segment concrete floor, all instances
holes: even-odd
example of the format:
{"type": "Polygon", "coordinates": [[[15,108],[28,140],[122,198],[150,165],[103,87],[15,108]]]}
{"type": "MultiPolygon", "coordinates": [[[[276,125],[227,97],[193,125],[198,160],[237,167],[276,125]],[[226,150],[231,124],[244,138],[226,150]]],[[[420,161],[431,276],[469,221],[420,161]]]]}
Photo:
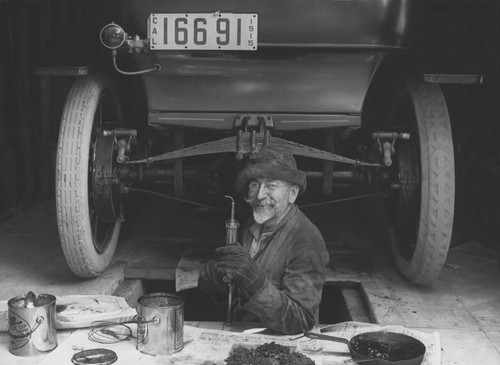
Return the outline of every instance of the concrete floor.
{"type": "MultiPolygon", "coordinates": [[[[432,286],[418,287],[408,284],[395,270],[383,245],[384,235],[384,222],[381,218],[379,200],[345,203],[327,208],[315,208],[305,210],[323,233],[331,249],[332,261],[328,280],[332,282],[356,284],[365,294],[373,320],[382,325],[400,325],[428,332],[438,331],[441,337],[442,349],[442,365],[500,364],[500,269],[498,252],[489,250],[472,241],[453,248],[449,254],[447,263],[439,279],[432,286]]],[[[46,201],[0,224],[0,238],[2,253],[0,257],[0,301],[31,291],[60,295],[83,294],[113,294],[127,278],[134,278],[134,267],[151,266],[146,257],[157,250],[168,237],[199,238],[214,240],[224,235],[223,216],[207,218],[207,213],[193,216],[191,209],[155,198],[141,197],[145,204],[138,205],[127,220],[114,264],[99,278],[92,280],[77,279],[67,268],[58,240],[54,202],[46,201]]],[[[150,270],[149,275],[159,275],[150,270]]]]}

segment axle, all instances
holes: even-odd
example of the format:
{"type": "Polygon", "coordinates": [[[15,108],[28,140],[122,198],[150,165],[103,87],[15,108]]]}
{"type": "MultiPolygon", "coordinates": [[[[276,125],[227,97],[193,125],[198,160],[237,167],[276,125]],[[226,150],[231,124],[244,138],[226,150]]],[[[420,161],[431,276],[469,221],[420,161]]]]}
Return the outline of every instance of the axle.
{"type": "MultiPolygon", "coordinates": [[[[175,172],[173,166],[139,165],[121,165],[119,168],[119,181],[123,183],[153,182],[173,182],[175,172]]],[[[334,184],[344,184],[366,185],[379,184],[388,178],[385,173],[366,168],[358,168],[349,170],[336,170],[332,172],[332,180],[334,184]]],[[[182,174],[184,179],[201,181],[207,177],[207,171],[199,167],[183,167],[182,174]]],[[[322,179],[325,174],[321,171],[305,171],[306,175],[309,179],[322,179]]]]}

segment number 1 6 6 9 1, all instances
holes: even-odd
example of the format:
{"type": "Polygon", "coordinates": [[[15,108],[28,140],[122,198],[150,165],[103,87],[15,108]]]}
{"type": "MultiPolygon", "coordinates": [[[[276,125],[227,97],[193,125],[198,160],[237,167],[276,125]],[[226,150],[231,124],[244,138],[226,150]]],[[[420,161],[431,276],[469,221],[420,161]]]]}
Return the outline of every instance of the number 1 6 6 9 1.
{"type": "Polygon", "coordinates": [[[258,18],[256,14],[212,13],[179,13],[177,14],[151,14],[148,20],[148,33],[151,50],[177,50],[181,49],[196,50],[257,50],[257,22],[258,18]]]}

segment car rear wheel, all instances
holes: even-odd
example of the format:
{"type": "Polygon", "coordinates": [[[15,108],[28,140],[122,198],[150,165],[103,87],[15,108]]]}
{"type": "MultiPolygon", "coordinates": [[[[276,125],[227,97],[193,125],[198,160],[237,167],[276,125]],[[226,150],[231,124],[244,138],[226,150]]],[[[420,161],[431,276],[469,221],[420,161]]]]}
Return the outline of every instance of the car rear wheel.
{"type": "Polygon", "coordinates": [[[411,282],[417,284],[426,284],[437,278],[445,262],[451,239],[453,223],[455,185],[453,145],[450,120],[445,99],[439,85],[412,81],[407,86],[395,105],[395,112],[392,118],[392,127],[399,132],[409,132],[412,137],[408,140],[398,140],[392,167],[392,189],[386,202],[387,209],[390,220],[390,232],[392,252],[399,271],[411,282]]]}
{"type": "Polygon", "coordinates": [[[122,218],[122,209],[120,187],[112,180],[116,171],[116,150],[113,137],[105,135],[104,130],[122,126],[122,119],[119,100],[111,82],[107,78],[96,75],[77,78],[71,87],[64,106],[59,135],[56,168],[56,198],[59,235],[63,251],[70,269],[79,277],[90,278],[100,275],[109,265],[115,252],[120,231],[122,218]]]}

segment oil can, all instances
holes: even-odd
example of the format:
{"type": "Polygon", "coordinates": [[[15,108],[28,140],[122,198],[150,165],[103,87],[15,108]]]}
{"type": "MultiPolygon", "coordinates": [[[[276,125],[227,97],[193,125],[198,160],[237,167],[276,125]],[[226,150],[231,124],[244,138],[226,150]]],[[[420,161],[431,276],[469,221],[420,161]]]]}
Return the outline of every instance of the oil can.
{"type": "Polygon", "coordinates": [[[142,352],[151,355],[169,355],[175,352],[182,350],[184,346],[183,338],[184,322],[184,299],[174,294],[164,293],[163,292],[146,294],[138,299],[137,340],[137,349],[142,352]]]}
{"type": "Polygon", "coordinates": [[[9,351],[13,354],[19,356],[37,356],[48,352],[57,347],[56,312],[56,299],[53,295],[47,294],[39,294],[34,301],[30,303],[27,297],[31,292],[26,295],[18,296],[8,300],[9,333],[10,337],[9,346],[9,351]]]}

